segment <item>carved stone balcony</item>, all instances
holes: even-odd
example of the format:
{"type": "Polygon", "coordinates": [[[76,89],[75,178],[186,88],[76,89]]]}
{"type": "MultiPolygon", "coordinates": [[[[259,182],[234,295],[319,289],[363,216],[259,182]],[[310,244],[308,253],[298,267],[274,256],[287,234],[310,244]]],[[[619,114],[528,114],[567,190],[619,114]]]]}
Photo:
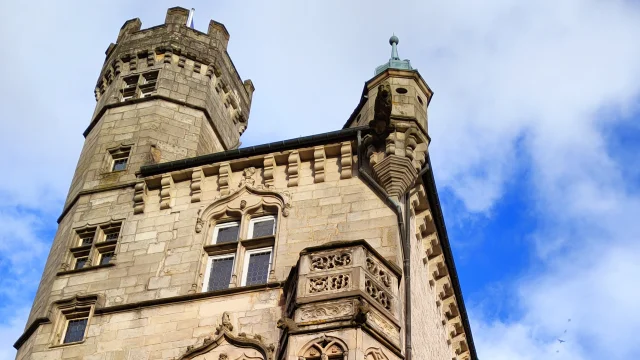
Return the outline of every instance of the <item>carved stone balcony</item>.
{"type": "Polygon", "coordinates": [[[400,346],[400,305],[398,297],[398,290],[401,273],[399,268],[382,257],[364,240],[347,242],[336,242],[302,250],[297,268],[290,276],[286,289],[288,293],[287,318],[281,322],[281,327],[287,328],[289,333],[324,331],[331,329],[361,327],[382,342],[397,348],[400,346]]]}

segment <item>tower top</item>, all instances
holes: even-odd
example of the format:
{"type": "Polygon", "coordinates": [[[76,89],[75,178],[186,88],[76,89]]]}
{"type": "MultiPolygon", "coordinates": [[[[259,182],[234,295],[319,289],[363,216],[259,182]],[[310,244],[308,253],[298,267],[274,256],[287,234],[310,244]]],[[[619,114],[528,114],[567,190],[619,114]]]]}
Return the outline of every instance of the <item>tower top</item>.
{"type": "Polygon", "coordinates": [[[388,62],[379,66],[375,70],[375,75],[379,74],[389,68],[407,70],[413,70],[410,64],[410,61],[406,59],[402,61],[399,57],[397,49],[397,45],[399,42],[399,38],[394,34],[389,40],[390,45],[392,46],[391,56],[388,62]]]}

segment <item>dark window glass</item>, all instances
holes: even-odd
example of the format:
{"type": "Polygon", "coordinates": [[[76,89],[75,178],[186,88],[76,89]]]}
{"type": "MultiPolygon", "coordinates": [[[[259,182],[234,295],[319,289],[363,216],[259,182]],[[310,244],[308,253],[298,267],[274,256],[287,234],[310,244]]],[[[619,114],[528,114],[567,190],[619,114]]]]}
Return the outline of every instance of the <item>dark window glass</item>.
{"type": "Polygon", "coordinates": [[[82,246],[91,245],[93,241],[93,236],[89,237],[83,237],[82,240],[81,244],[82,246]]]}
{"type": "Polygon", "coordinates": [[[263,284],[267,282],[268,277],[269,265],[271,250],[266,251],[257,253],[250,254],[245,285],[263,284]]]}
{"type": "Polygon", "coordinates": [[[71,320],[68,323],[67,329],[64,340],[64,343],[69,343],[81,341],[83,340],[85,331],[87,325],[88,319],[84,318],[85,319],[71,320]]]}
{"type": "Polygon", "coordinates": [[[252,238],[255,238],[274,235],[274,227],[275,219],[269,219],[267,220],[257,221],[253,223],[253,229],[252,238]]]}
{"type": "Polygon", "coordinates": [[[217,244],[224,243],[235,242],[238,240],[239,228],[238,223],[233,226],[225,227],[218,228],[217,236],[216,241],[217,244]]]}
{"type": "Polygon", "coordinates": [[[113,164],[113,168],[112,171],[121,171],[126,169],[127,163],[127,158],[123,158],[121,159],[115,159],[113,164]]]}
{"type": "Polygon", "coordinates": [[[216,290],[225,289],[229,287],[234,259],[233,257],[229,257],[225,258],[214,258],[212,261],[207,290],[209,291],[216,290]]]}
{"type": "Polygon", "coordinates": [[[114,254],[113,252],[108,252],[101,255],[100,264],[101,265],[109,264],[114,254]]]}
{"type": "Polygon", "coordinates": [[[77,258],[76,261],[74,269],[80,269],[84,267],[87,262],[88,258],[87,257],[83,257],[81,258],[77,258]]]}
{"type": "Polygon", "coordinates": [[[106,234],[105,239],[105,241],[110,241],[117,240],[119,235],[119,233],[113,232],[115,233],[110,233],[106,234]]]}

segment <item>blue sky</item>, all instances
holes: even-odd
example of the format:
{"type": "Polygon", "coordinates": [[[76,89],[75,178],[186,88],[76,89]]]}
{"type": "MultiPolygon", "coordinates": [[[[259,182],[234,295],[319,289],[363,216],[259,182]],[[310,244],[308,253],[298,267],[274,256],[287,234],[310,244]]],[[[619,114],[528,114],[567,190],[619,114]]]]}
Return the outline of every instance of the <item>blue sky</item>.
{"type": "Polygon", "coordinates": [[[5,169],[0,194],[0,360],[14,358],[12,343],[21,334],[82,144],[82,135],[94,108],[93,88],[107,49],[125,20],[139,16],[145,28],[162,23],[168,6],[196,7],[195,27],[205,32],[210,18],[226,24],[231,36],[228,50],[243,79],[252,78],[256,88],[248,129],[242,139],[244,146],[339,129],[358,102],[363,84],[389,56],[388,38],[393,32],[400,37],[400,58],[409,58],[436,93],[429,109],[430,153],[480,359],[559,359],[625,359],[640,356],[640,344],[634,336],[640,331],[640,221],[640,121],[640,6],[637,2],[617,0],[514,1],[510,0],[460,1],[410,1],[396,4],[385,1],[211,1],[97,2],[35,0],[28,3],[2,2],[0,32],[6,61],[1,68],[0,168],[5,169]]]}

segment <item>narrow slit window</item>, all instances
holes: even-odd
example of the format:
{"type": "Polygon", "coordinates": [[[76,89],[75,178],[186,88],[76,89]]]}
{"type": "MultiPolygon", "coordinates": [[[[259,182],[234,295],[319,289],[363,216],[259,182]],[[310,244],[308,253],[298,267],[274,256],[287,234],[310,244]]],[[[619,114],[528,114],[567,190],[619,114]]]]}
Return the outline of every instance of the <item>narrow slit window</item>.
{"type": "Polygon", "coordinates": [[[247,286],[261,284],[265,284],[268,279],[270,269],[272,252],[271,248],[265,248],[247,251],[247,259],[245,260],[242,285],[247,286]]]}
{"type": "Polygon", "coordinates": [[[226,255],[222,256],[210,257],[208,267],[207,275],[205,281],[206,291],[211,291],[225,289],[229,287],[231,279],[235,257],[234,255],[226,255]]]}
{"type": "Polygon", "coordinates": [[[274,216],[264,216],[252,219],[251,220],[249,226],[248,237],[249,239],[268,236],[272,236],[275,234],[276,226],[276,221],[274,216]]]}
{"type": "Polygon", "coordinates": [[[82,341],[84,338],[85,333],[88,322],[88,318],[78,319],[68,320],[65,335],[63,342],[64,344],[82,341]]]}
{"type": "Polygon", "coordinates": [[[229,222],[225,223],[219,224],[214,228],[213,239],[213,244],[218,244],[236,242],[238,241],[239,229],[239,222],[229,222]]]}

